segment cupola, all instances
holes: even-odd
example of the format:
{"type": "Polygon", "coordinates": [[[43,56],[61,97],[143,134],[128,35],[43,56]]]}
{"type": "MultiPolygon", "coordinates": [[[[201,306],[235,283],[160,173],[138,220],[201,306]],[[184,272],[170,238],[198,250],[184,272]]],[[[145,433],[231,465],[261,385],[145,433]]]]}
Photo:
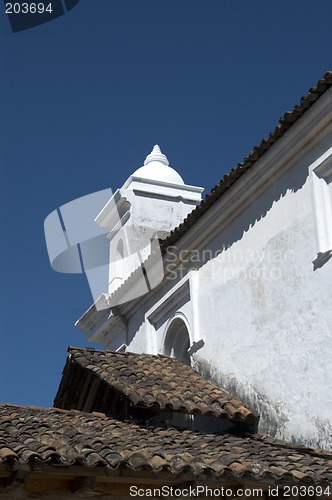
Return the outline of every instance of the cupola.
{"type": "Polygon", "coordinates": [[[161,151],[159,145],[155,145],[152,151],[146,158],[143,166],[139,168],[133,173],[131,177],[160,182],[168,184],[184,185],[184,182],[182,178],[175,169],[169,166],[169,162],[167,157],[161,151]]]}

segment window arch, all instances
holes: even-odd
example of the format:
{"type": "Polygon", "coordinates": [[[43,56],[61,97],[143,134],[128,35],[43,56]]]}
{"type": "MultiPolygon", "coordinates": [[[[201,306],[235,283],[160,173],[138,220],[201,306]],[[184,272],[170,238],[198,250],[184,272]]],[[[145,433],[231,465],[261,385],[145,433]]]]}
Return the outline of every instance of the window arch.
{"type": "Polygon", "coordinates": [[[172,357],[183,361],[190,366],[190,356],[188,353],[190,346],[190,337],[188,328],[186,323],[182,317],[176,316],[170,323],[167,329],[164,342],[164,355],[172,357]]]}

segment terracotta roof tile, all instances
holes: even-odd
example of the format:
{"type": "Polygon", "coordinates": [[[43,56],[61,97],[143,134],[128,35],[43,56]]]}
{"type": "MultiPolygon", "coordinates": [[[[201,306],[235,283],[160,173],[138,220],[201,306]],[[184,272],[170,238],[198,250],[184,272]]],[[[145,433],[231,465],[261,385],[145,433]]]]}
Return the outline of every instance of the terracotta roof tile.
{"type": "Polygon", "coordinates": [[[223,389],[216,386],[191,368],[178,360],[164,356],[157,355],[130,353],[118,353],[110,351],[95,350],[90,348],[86,349],[70,347],[68,350],[70,354],[65,367],[62,382],[55,400],[55,406],[69,409],[70,402],[65,402],[64,395],[68,387],[75,391],[71,379],[71,368],[78,365],[85,370],[93,371],[97,377],[105,382],[113,389],[122,393],[136,406],[171,410],[223,418],[257,424],[259,416],[248,405],[223,389]]]}
{"type": "Polygon", "coordinates": [[[153,471],[167,470],[174,473],[187,471],[196,474],[207,472],[220,481],[224,477],[238,478],[245,475],[257,480],[272,479],[278,482],[290,481],[296,483],[303,481],[309,484],[321,484],[330,483],[332,476],[332,454],[303,448],[298,448],[258,435],[235,436],[226,434],[215,435],[170,429],[152,428],[146,429],[130,423],[117,421],[113,419],[72,410],[68,411],[54,408],[41,409],[5,404],[0,404],[0,464],[39,462],[67,466],[75,464],[91,467],[102,467],[113,469],[121,467],[132,470],[147,469],[153,471]],[[13,424],[8,427],[8,417],[13,424]]]}

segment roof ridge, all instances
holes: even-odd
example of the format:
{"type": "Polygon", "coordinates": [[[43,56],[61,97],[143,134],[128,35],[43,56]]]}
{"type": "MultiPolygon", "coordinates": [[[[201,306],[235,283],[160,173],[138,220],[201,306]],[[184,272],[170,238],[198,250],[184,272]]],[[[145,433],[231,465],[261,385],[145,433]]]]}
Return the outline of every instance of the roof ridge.
{"type": "Polygon", "coordinates": [[[76,411],[74,410],[66,410],[52,406],[42,407],[44,406],[32,405],[23,405],[14,403],[2,402],[4,403],[0,403],[0,408],[9,408],[26,410],[27,409],[34,411],[41,411],[39,410],[46,411],[53,411],[55,410],[61,412],[72,411],[76,411]]]}
{"type": "Polygon", "coordinates": [[[120,352],[107,349],[98,349],[93,347],[87,346],[89,347],[84,347],[68,346],[67,351],[68,352],[70,353],[72,351],[78,351],[102,353],[106,353],[119,355],[121,354],[122,355],[133,354],[133,353],[126,351],[128,352],[120,352]]]}
{"type": "Polygon", "coordinates": [[[38,412],[40,411],[52,413],[77,414],[92,415],[99,418],[110,418],[104,413],[95,411],[91,412],[83,411],[82,410],[70,409],[71,410],[61,408],[54,406],[47,406],[47,407],[32,405],[23,405],[12,403],[6,403],[8,402],[2,403],[0,401],[0,409],[5,408],[3,409],[10,408],[20,410],[29,410],[38,412]]]}
{"type": "Polygon", "coordinates": [[[165,358],[173,362],[179,363],[183,364],[183,361],[160,353],[155,354],[153,353],[148,353],[144,352],[140,353],[129,351],[123,352],[106,349],[97,349],[93,347],[82,347],[68,346],[67,352],[71,353],[73,351],[93,352],[100,353],[125,356],[131,355],[134,356],[146,356],[158,358],[165,358]]]}

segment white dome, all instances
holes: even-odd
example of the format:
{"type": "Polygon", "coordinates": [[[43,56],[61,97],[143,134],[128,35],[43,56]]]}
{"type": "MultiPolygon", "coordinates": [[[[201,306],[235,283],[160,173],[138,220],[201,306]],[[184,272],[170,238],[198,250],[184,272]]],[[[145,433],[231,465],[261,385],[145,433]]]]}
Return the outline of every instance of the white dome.
{"type": "Polygon", "coordinates": [[[164,182],[174,184],[179,184],[184,185],[184,182],[182,178],[173,168],[169,167],[169,163],[167,158],[160,150],[159,146],[155,145],[152,151],[146,158],[143,166],[137,169],[132,175],[132,177],[138,177],[143,178],[148,180],[152,180],[164,182]]]}
{"type": "Polygon", "coordinates": [[[134,177],[138,177],[150,180],[154,180],[159,181],[176,184],[180,184],[184,185],[184,182],[180,175],[172,168],[161,163],[162,162],[153,161],[146,165],[145,165],[136,170],[132,175],[134,177]]]}

